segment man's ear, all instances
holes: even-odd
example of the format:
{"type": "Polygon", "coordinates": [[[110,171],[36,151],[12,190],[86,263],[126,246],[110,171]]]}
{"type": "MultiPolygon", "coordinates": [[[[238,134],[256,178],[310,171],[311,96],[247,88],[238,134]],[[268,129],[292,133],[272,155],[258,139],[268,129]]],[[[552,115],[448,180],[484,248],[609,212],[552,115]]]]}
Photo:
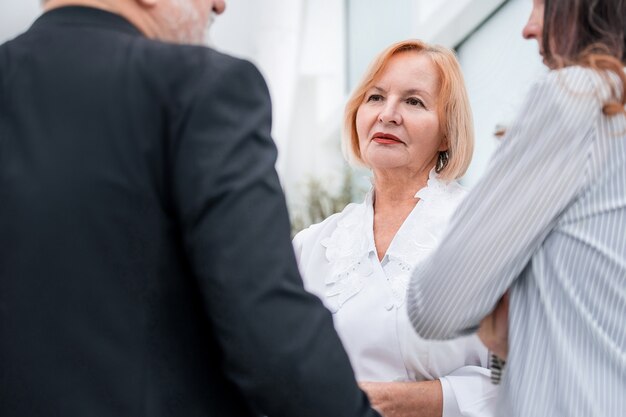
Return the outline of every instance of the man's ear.
{"type": "Polygon", "coordinates": [[[159,0],[135,0],[138,5],[143,8],[152,8],[156,6],[158,4],[159,0]]]}

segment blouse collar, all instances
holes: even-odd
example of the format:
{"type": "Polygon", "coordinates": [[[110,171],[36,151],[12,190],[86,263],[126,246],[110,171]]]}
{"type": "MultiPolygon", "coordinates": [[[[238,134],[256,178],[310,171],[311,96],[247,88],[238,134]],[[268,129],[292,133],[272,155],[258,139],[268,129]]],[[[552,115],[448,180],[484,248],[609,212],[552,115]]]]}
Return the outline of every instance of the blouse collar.
{"type": "MultiPolygon", "coordinates": [[[[412,268],[436,246],[440,232],[440,218],[454,208],[465,190],[455,181],[442,181],[432,169],[427,184],[414,195],[420,200],[404,222],[389,247],[385,256],[388,262],[388,269],[393,276],[388,276],[396,301],[394,305],[398,306],[403,303],[412,268]]],[[[337,226],[331,235],[320,243],[326,247],[326,256],[332,269],[326,280],[326,297],[332,311],[336,311],[350,298],[358,293],[362,287],[362,277],[373,273],[369,258],[372,253],[376,257],[376,250],[373,233],[374,213],[373,209],[374,191],[373,186],[366,195],[364,203],[356,205],[338,220],[337,226]]]]}

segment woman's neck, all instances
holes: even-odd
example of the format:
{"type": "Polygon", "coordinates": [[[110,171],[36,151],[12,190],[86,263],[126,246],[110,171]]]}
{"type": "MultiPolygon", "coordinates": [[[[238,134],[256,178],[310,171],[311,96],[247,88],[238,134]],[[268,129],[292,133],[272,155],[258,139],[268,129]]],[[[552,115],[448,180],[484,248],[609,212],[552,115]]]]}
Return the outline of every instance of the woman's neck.
{"type": "Polygon", "coordinates": [[[387,170],[389,171],[374,171],[374,177],[375,207],[378,209],[390,207],[407,206],[414,206],[416,203],[415,194],[421,189],[426,186],[429,176],[430,170],[423,172],[401,172],[387,170]]]}
{"type": "Polygon", "coordinates": [[[427,184],[429,171],[417,174],[406,172],[388,171],[384,172],[374,171],[374,209],[373,230],[378,259],[382,260],[398,230],[419,201],[415,197],[416,193],[427,184]]]}

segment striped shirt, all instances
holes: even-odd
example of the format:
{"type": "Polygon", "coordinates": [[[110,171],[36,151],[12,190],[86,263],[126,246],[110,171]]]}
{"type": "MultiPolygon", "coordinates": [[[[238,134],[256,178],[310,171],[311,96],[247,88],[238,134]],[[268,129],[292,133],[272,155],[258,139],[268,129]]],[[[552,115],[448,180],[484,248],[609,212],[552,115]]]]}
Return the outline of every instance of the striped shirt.
{"type": "Polygon", "coordinates": [[[476,331],[481,319],[489,313],[506,290],[511,287],[509,322],[509,352],[500,394],[498,415],[533,417],[581,416],[626,417],[626,118],[622,115],[607,117],[602,114],[602,104],[609,96],[609,79],[588,68],[570,67],[550,72],[533,86],[516,121],[511,127],[491,163],[489,170],[459,207],[438,250],[414,270],[407,304],[412,323],[422,338],[446,339],[476,331]]]}

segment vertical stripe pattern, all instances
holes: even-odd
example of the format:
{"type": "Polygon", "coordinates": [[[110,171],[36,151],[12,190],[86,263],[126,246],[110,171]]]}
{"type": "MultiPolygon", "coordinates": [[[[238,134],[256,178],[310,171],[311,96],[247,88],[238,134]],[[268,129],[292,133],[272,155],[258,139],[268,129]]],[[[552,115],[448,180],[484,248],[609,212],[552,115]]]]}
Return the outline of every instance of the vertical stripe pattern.
{"type": "Polygon", "coordinates": [[[421,336],[434,339],[447,339],[475,331],[481,319],[490,312],[507,288],[511,288],[508,362],[504,371],[498,415],[531,417],[582,416],[626,417],[626,119],[623,115],[608,117],[602,114],[602,103],[609,97],[609,82],[617,82],[589,69],[571,67],[550,72],[533,86],[516,121],[511,127],[492,161],[488,172],[459,207],[438,250],[414,270],[407,304],[412,323],[421,336]]]}

